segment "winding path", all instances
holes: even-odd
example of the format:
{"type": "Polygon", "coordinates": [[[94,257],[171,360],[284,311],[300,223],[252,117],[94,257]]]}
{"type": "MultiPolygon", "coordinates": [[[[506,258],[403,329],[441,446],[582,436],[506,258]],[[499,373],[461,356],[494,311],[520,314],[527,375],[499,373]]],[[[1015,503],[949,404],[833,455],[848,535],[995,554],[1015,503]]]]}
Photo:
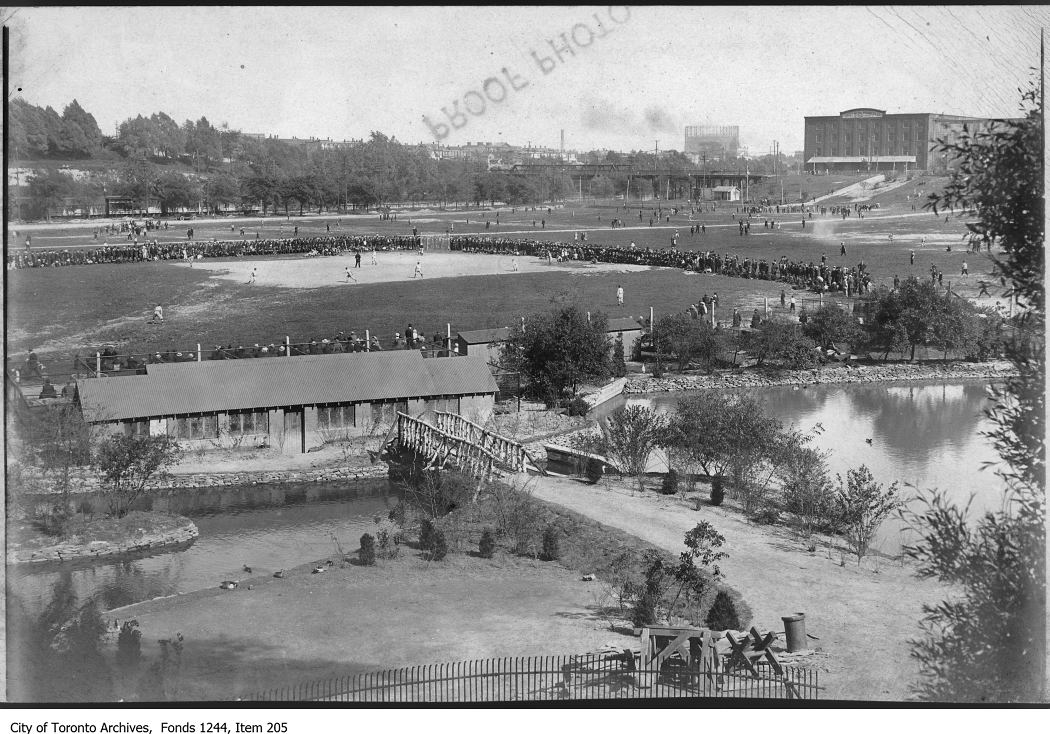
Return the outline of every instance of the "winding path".
{"type": "Polygon", "coordinates": [[[841,699],[902,700],[908,696],[908,685],[918,677],[918,667],[909,656],[908,638],[917,637],[922,604],[936,602],[945,592],[935,582],[916,579],[911,567],[902,567],[898,560],[866,558],[860,566],[848,556],[843,567],[838,550],[830,554],[822,547],[811,555],[787,529],[748,525],[737,511],[706,505],[699,511],[692,511],[692,502],[677,497],[638,493],[620,485],[586,485],[568,479],[537,477],[528,485],[537,498],[555,503],[635,535],[676,554],[683,550],[683,535],[700,520],[710,521],[725,537],[729,558],[720,564],[728,582],[740,591],[754,610],[754,623],[762,628],[783,629],[781,617],[800,611],[806,614],[807,632],[819,638],[808,642],[828,654],[826,672],[822,669],[821,682],[827,689],[821,697],[841,699]]]}

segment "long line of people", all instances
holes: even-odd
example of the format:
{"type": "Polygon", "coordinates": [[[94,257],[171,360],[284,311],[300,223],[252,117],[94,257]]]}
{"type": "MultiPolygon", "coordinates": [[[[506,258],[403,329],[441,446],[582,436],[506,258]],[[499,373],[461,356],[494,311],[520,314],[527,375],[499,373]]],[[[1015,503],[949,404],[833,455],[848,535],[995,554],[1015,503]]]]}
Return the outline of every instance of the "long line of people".
{"type": "Polygon", "coordinates": [[[721,256],[711,251],[700,252],[679,250],[574,244],[537,240],[521,240],[463,235],[450,238],[451,251],[490,254],[532,256],[549,260],[599,262],[673,268],[718,274],[731,277],[780,281],[816,292],[840,292],[851,296],[871,291],[873,283],[865,263],[861,262],[851,267],[843,265],[831,266],[823,258],[819,264],[800,260],[752,258],[726,253],[721,256]]]}
{"type": "Polygon", "coordinates": [[[236,240],[228,240],[164,242],[154,241],[132,244],[107,245],[91,248],[33,250],[29,249],[10,252],[7,258],[7,270],[43,267],[54,267],[78,265],[144,262],[166,260],[188,260],[205,258],[295,254],[327,256],[371,250],[414,250],[421,245],[421,237],[411,235],[374,235],[362,236],[339,235],[236,240]]]}

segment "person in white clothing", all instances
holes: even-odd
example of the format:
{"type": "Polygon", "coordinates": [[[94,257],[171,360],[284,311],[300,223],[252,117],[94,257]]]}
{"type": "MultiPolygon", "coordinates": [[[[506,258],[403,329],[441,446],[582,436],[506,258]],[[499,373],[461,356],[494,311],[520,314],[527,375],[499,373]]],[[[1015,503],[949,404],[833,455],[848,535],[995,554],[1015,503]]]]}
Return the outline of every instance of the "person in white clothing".
{"type": "Polygon", "coordinates": [[[616,292],[617,302],[621,309],[624,305],[624,290],[622,286],[618,284],[616,292]]]}

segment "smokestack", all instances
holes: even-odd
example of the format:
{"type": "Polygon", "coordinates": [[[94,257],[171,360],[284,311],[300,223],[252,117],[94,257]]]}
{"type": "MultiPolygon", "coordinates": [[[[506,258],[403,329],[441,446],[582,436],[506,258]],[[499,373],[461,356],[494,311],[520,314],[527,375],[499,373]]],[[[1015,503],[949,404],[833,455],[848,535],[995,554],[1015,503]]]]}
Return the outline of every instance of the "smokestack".
{"type": "Polygon", "coordinates": [[[560,134],[560,149],[563,154],[565,150],[565,136],[564,129],[561,129],[560,134]]]}

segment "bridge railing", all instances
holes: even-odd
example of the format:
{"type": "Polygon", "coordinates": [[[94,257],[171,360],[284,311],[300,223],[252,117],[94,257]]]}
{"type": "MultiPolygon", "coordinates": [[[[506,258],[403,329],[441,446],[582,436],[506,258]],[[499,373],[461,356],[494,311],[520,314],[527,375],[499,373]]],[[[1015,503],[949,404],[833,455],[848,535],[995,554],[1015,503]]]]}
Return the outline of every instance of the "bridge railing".
{"type": "Polygon", "coordinates": [[[436,412],[436,425],[440,430],[478,445],[492,453],[499,459],[517,471],[522,470],[525,466],[527,455],[523,446],[517,442],[490,431],[458,414],[445,412],[436,412]]]}

